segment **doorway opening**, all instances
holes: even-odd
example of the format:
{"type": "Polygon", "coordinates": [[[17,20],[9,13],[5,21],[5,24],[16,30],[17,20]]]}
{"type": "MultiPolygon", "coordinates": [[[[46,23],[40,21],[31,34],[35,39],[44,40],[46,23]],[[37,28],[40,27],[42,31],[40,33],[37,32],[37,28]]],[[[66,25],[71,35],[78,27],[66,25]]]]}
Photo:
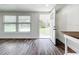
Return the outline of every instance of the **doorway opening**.
{"type": "Polygon", "coordinates": [[[39,27],[40,38],[50,38],[50,15],[48,14],[41,14],[40,17],[40,27],[39,25],[40,29],[39,27]]]}
{"type": "Polygon", "coordinates": [[[39,31],[39,38],[47,38],[51,40],[54,44],[56,44],[56,40],[55,35],[56,30],[55,26],[56,28],[55,23],[55,9],[53,9],[52,12],[51,12],[47,14],[46,13],[44,14],[40,14],[40,18],[39,31]]]}

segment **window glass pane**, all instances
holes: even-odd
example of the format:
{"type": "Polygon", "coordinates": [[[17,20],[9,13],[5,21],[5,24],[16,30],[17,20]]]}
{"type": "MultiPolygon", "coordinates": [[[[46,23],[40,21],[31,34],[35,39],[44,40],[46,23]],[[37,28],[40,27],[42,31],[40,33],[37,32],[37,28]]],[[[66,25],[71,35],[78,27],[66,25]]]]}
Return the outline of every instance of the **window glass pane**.
{"type": "Polygon", "coordinates": [[[19,24],[19,28],[18,31],[21,32],[30,32],[30,24],[19,24]]]}
{"type": "Polygon", "coordinates": [[[4,32],[16,32],[16,25],[14,24],[4,24],[4,32]]]}
{"type": "Polygon", "coordinates": [[[19,16],[19,22],[30,22],[30,16],[19,16]]]}
{"type": "Polygon", "coordinates": [[[16,22],[16,16],[4,16],[4,22],[16,22]]]}

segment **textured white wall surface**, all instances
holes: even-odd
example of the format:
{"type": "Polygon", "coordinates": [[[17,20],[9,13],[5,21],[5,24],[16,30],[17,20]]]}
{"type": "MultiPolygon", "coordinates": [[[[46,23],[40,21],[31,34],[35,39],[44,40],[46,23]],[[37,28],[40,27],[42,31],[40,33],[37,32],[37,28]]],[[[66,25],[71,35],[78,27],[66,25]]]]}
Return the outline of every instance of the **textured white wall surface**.
{"type": "MultiPolygon", "coordinates": [[[[63,8],[58,12],[56,14],[56,26],[57,30],[56,35],[57,38],[64,43],[64,36],[62,32],[60,31],[74,31],[72,32],[76,31],[74,32],[79,32],[79,5],[75,4],[77,5],[72,4],[74,5],[68,5],[63,8]]],[[[68,42],[72,43],[68,45],[72,48],[74,48],[72,49],[78,52],[77,50],[79,50],[79,44],[78,44],[73,40],[72,42],[71,40],[68,42]]]]}

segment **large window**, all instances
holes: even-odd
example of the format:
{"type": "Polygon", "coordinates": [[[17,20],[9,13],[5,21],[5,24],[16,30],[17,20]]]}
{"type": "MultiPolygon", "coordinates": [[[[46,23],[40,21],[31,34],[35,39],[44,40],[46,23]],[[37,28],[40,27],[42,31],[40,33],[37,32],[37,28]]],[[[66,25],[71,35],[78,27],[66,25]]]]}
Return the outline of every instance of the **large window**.
{"type": "Polygon", "coordinates": [[[31,22],[30,19],[31,21],[30,16],[9,16],[5,15],[4,18],[4,22],[3,20],[4,26],[4,32],[30,32],[30,26],[31,22]]]}
{"type": "Polygon", "coordinates": [[[18,16],[18,23],[19,21],[18,27],[18,31],[21,32],[29,32],[30,30],[30,16],[18,16]]]}

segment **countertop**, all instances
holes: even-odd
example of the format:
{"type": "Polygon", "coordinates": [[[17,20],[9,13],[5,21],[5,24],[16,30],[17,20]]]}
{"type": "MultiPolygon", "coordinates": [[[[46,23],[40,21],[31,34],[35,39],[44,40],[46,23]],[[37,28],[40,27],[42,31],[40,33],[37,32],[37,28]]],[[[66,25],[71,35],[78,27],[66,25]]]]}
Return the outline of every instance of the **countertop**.
{"type": "Polygon", "coordinates": [[[61,31],[65,34],[71,36],[75,38],[79,39],[79,32],[75,32],[67,31],[61,31]]]}

